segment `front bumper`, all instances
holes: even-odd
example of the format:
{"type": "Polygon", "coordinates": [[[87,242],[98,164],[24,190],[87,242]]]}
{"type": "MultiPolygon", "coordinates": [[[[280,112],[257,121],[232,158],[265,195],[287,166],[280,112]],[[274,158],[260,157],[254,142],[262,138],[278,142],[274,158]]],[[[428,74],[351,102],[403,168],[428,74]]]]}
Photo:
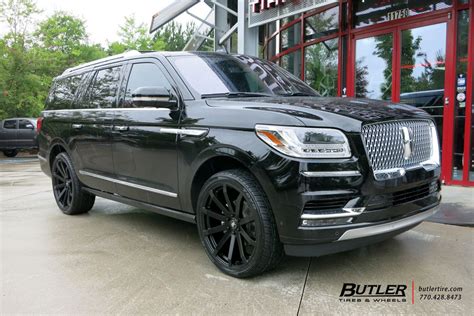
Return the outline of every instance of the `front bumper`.
{"type": "Polygon", "coordinates": [[[379,223],[363,227],[350,229],[346,230],[337,240],[329,243],[317,244],[285,244],[285,251],[287,255],[305,257],[316,257],[346,251],[385,240],[404,232],[416,226],[433,215],[439,210],[439,206],[435,206],[424,210],[414,215],[408,216],[394,221],[390,221],[383,223],[379,223]]]}

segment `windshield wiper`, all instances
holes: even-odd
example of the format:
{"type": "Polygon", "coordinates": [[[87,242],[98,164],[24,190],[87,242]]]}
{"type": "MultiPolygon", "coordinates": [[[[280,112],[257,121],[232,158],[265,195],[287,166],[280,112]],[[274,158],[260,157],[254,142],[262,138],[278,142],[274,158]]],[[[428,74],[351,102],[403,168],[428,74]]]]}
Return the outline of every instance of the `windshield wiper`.
{"type": "Polygon", "coordinates": [[[224,97],[228,98],[241,97],[274,97],[274,95],[262,93],[252,92],[228,92],[226,93],[205,94],[200,95],[202,99],[209,98],[220,98],[224,97]]]}

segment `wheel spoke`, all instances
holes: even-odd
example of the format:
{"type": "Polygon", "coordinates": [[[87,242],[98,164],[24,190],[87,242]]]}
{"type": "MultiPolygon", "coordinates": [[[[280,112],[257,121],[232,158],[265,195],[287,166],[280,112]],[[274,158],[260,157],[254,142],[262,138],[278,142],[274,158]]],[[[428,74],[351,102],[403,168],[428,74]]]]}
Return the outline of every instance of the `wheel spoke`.
{"type": "Polygon", "coordinates": [[[72,188],[69,188],[68,191],[67,201],[67,205],[71,205],[72,204],[73,194],[72,188]]]}
{"type": "Polygon", "coordinates": [[[56,179],[62,181],[60,182],[65,182],[65,180],[62,176],[57,173],[53,173],[53,177],[56,178],[56,179]]]}
{"type": "Polygon", "coordinates": [[[206,236],[215,234],[216,233],[221,232],[227,229],[228,227],[228,225],[226,224],[222,224],[224,225],[221,225],[204,230],[204,233],[206,236]]]}
{"type": "Polygon", "coordinates": [[[231,235],[231,233],[229,230],[222,238],[217,245],[213,252],[213,256],[216,256],[220,250],[227,241],[231,235]]]}
{"type": "Polygon", "coordinates": [[[235,246],[236,236],[235,234],[232,234],[231,237],[229,249],[228,256],[229,265],[232,265],[232,259],[235,246]]]}
{"type": "Polygon", "coordinates": [[[235,201],[235,217],[238,218],[239,218],[240,214],[241,205],[243,197],[243,194],[241,193],[239,193],[239,195],[235,201]]]}
{"type": "Polygon", "coordinates": [[[61,183],[56,185],[53,187],[57,190],[64,188],[66,185],[65,183],[61,183]]]}
{"type": "Polygon", "coordinates": [[[214,192],[211,191],[210,194],[210,196],[212,200],[222,212],[228,216],[231,216],[231,214],[227,208],[218,200],[214,193],[214,192]]]}
{"type": "Polygon", "coordinates": [[[233,213],[234,213],[231,201],[230,200],[227,188],[229,187],[227,185],[223,185],[223,194],[226,201],[227,206],[230,212],[233,213]]]}
{"type": "Polygon", "coordinates": [[[257,218],[253,215],[252,215],[248,217],[244,217],[244,218],[240,220],[240,225],[245,225],[255,221],[256,219],[257,218]]]}
{"type": "Polygon", "coordinates": [[[66,179],[67,177],[67,175],[64,167],[62,162],[58,162],[58,169],[62,176],[66,179]]]}
{"type": "Polygon", "coordinates": [[[256,244],[256,240],[252,239],[248,234],[242,227],[240,231],[240,232],[242,236],[247,242],[248,243],[253,246],[257,245],[256,244]]]}
{"type": "Polygon", "coordinates": [[[227,221],[227,219],[224,215],[220,214],[217,213],[212,211],[205,208],[202,208],[203,215],[204,214],[210,217],[211,217],[220,221],[227,221]]]}
{"type": "Polygon", "coordinates": [[[244,262],[242,263],[247,263],[248,261],[245,255],[245,252],[242,240],[242,235],[241,237],[240,231],[237,235],[237,242],[241,259],[244,262]]]}
{"type": "Polygon", "coordinates": [[[61,190],[61,191],[59,195],[58,196],[58,200],[62,200],[61,199],[64,195],[68,189],[66,186],[61,190]]]}

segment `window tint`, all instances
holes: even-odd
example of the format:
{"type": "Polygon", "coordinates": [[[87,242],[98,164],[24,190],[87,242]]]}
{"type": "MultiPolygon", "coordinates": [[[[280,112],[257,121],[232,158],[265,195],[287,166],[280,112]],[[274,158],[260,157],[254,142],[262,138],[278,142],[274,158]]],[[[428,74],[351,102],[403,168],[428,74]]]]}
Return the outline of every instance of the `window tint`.
{"type": "Polygon", "coordinates": [[[67,109],[71,108],[74,99],[82,78],[82,75],[78,75],[72,77],[64,78],[56,80],[52,91],[48,100],[48,109],[58,110],[61,109],[67,109]]]}
{"type": "Polygon", "coordinates": [[[27,120],[19,120],[19,129],[34,129],[35,127],[31,121],[27,120]]]}
{"type": "Polygon", "coordinates": [[[152,63],[140,63],[133,65],[128,81],[126,92],[125,106],[132,106],[132,94],[137,88],[144,87],[158,86],[168,88],[166,89],[171,90],[171,86],[167,79],[163,73],[158,66],[152,63]]]}
{"type": "Polygon", "coordinates": [[[115,106],[120,80],[121,66],[117,67],[100,70],[96,73],[91,87],[89,93],[90,102],[89,106],[93,108],[110,108],[115,106]]]}
{"type": "Polygon", "coordinates": [[[209,97],[209,94],[219,94],[236,92],[251,93],[261,93],[275,95],[302,94],[317,95],[317,93],[306,84],[283,69],[269,62],[256,58],[239,55],[211,55],[204,54],[200,55],[182,56],[170,58],[175,67],[187,84],[200,94],[209,97]]]}
{"type": "Polygon", "coordinates": [[[6,129],[16,129],[16,127],[17,121],[15,120],[7,120],[5,121],[4,122],[3,128],[4,127],[6,129]]]}

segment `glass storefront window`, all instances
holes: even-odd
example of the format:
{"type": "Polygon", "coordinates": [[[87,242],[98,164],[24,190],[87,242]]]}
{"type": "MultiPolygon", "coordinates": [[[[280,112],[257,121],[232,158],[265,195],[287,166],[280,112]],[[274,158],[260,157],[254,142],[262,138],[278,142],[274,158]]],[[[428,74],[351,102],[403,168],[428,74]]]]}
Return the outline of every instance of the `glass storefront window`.
{"type": "Polygon", "coordinates": [[[353,10],[354,14],[353,21],[356,28],[393,20],[396,20],[425,13],[448,8],[452,5],[453,0],[421,0],[415,1],[401,0],[389,0],[385,1],[375,0],[367,0],[363,1],[353,1],[353,10]]]}
{"type": "Polygon", "coordinates": [[[356,97],[387,100],[391,100],[392,82],[392,62],[393,34],[386,34],[384,35],[356,40],[356,56],[355,85],[356,97]]]}
{"type": "Polygon", "coordinates": [[[282,31],[281,32],[281,51],[283,51],[292,47],[299,44],[301,39],[301,23],[299,22],[282,31]]]}
{"type": "Polygon", "coordinates": [[[402,31],[402,47],[400,77],[400,102],[421,108],[426,111],[435,119],[439,136],[443,136],[443,126],[445,74],[446,44],[446,34],[447,28],[446,23],[441,23],[402,31]],[[433,34],[436,34],[436,41],[433,40],[433,34]]]}
{"type": "Polygon", "coordinates": [[[338,32],[339,28],[339,7],[335,7],[325,11],[309,17],[305,21],[305,39],[306,41],[330,35],[338,32]]]}
{"type": "Polygon", "coordinates": [[[302,51],[298,50],[294,52],[283,56],[282,56],[280,60],[280,66],[299,78],[301,77],[301,52],[302,51]]]}
{"type": "Polygon", "coordinates": [[[305,81],[323,96],[337,96],[338,80],[338,54],[339,50],[337,37],[335,38],[309,46],[305,50],[305,81]]]}
{"type": "Polygon", "coordinates": [[[276,55],[277,55],[277,42],[276,37],[274,37],[269,40],[265,50],[266,50],[266,53],[267,59],[270,59],[276,55]]]}

